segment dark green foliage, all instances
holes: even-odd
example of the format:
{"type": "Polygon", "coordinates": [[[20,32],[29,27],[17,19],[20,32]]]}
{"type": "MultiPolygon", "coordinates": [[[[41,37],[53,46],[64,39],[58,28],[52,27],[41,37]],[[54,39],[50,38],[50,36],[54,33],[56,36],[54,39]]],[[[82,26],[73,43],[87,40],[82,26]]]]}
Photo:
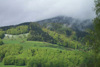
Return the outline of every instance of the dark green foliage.
{"type": "MultiPolygon", "coordinates": [[[[88,44],[91,48],[91,50],[93,54],[92,56],[93,56],[92,62],[93,67],[100,67],[100,0],[95,0],[95,4],[96,8],[95,6],[97,16],[96,17],[94,20],[94,29],[89,31],[89,34],[91,35],[87,36],[87,42],[88,44]]],[[[91,63],[88,63],[89,67],[91,64],[91,63]]]]}
{"type": "Polygon", "coordinates": [[[72,31],[70,30],[66,30],[66,32],[67,36],[71,36],[72,35],[72,31]]]}
{"type": "MultiPolygon", "coordinates": [[[[29,35],[27,39],[29,41],[42,41],[51,43],[60,45],[61,46],[72,48],[76,49],[80,49],[82,45],[80,45],[82,44],[77,41],[73,40],[75,37],[75,32],[73,32],[69,29],[67,29],[65,34],[70,35],[68,36],[67,36],[63,34],[59,34],[53,31],[51,31],[47,29],[42,29],[40,25],[36,23],[32,23],[32,25],[31,23],[29,27],[30,31],[29,35]]],[[[57,23],[59,29],[60,28],[63,26],[61,24],[61,26],[58,24],[57,23]]],[[[55,24],[54,23],[54,25],[55,25],[55,24]]]]}
{"type": "Polygon", "coordinates": [[[5,32],[1,30],[0,33],[0,38],[3,39],[5,35],[4,36],[5,32]]]}
{"type": "Polygon", "coordinates": [[[48,30],[49,29],[44,28],[43,31],[47,32],[52,38],[53,36],[54,42],[55,43],[62,46],[71,48],[75,49],[79,49],[82,48],[81,42],[80,44],[78,41],[72,40],[71,38],[64,36],[66,35],[56,33],[56,32],[48,30]]]}
{"type": "Polygon", "coordinates": [[[41,26],[37,23],[33,22],[35,23],[31,23],[29,26],[29,30],[33,30],[36,31],[37,30],[41,32],[41,26]]]}
{"type": "Polygon", "coordinates": [[[6,33],[9,34],[18,35],[19,34],[28,33],[28,26],[27,25],[23,25],[21,26],[13,27],[7,30],[6,33]]]}
{"type": "Polygon", "coordinates": [[[15,57],[13,56],[10,56],[6,57],[3,59],[4,65],[14,65],[15,63],[15,57]]]}
{"type": "MultiPolygon", "coordinates": [[[[50,29],[49,30],[57,32],[57,33],[66,35],[68,37],[72,38],[74,40],[78,40],[76,41],[82,42],[81,39],[83,39],[88,33],[86,31],[82,31],[78,29],[76,29],[74,30],[72,26],[72,28],[68,27],[71,26],[63,23],[64,22],[60,23],[55,22],[57,23],[47,23],[49,22],[45,23],[42,25],[44,28],[50,29]]],[[[76,26],[76,28],[77,28],[77,27],[76,26]]]]}
{"type": "Polygon", "coordinates": [[[25,64],[25,58],[16,57],[15,61],[15,65],[18,66],[24,66],[25,64]]]}
{"type": "Polygon", "coordinates": [[[49,27],[47,26],[50,30],[55,31],[57,31],[62,28],[63,24],[61,23],[53,23],[49,24],[50,26],[49,27]]]}
{"type": "Polygon", "coordinates": [[[43,31],[40,25],[36,23],[31,23],[33,24],[30,24],[29,28],[30,26],[30,32],[28,37],[27,40],[32,41],[42,41],[52,43],[54,43],[54,39],[50,36],[49,35],[49,34],[43,31]]]}
{"type": "Polygon", "coordinates": [[[4,44],[3,43],[3,42],[0,38],[0,45],[4,44]]]}

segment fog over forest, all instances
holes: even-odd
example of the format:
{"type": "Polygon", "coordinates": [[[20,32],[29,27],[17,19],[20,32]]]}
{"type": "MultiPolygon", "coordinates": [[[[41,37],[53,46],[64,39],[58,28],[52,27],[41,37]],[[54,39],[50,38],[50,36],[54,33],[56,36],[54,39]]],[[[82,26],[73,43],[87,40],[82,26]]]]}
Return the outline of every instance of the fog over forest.
{"type": "Polygon", "coordinates": [[[45,19],[55,17],[61,15],[70,17],[77,18],[82,20],[89,19],[93,19],[95,17],[94,6],[94,1],[92,0],[0,0],[0,26],[10,25],[17,24],[25,22],[36,21],[45,19]]]}

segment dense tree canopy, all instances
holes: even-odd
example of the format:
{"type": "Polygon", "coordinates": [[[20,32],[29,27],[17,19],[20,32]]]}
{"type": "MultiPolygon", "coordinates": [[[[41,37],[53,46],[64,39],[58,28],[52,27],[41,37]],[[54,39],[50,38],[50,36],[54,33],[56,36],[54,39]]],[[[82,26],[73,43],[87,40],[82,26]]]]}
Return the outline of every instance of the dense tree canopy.
{"type": "Polygon", "coordinates": [[[54,42],[54,43],[58,44],[58,45],[71,48],[78,49],[82,48],[82,44],[77,41],[74,40],[70,38],[65,36],[66,35],[56,33],[55,31],[51,31],[45,28],[43,28],[43,31],[47,32],[52,38],[53,36],[54,42]]]}
{"type": "Polygon", "coordinates": [[[0,45],[4,44],[3,43],[3,42],[0,38],[0,45]]]}
{"type": "Polygon", "coordinates": [[[9,29],[8,29],[6,33],[9,34],[18,35],[19,34],[28,33],[28,26],[27,25],[23,25],[21,26],[13,27],[9,29]]]}
{"type": "Polygon", "coordinates": [[[11,65],[22,66],[26,65],[28,67],[78,67],[82,66],[85,67],[86,62],[88,62],[87,58],[89,57],[84,55],[88,55],[88,53],[85,53],[84,51],[84,53],[81,51],[76,50],[70,51],[63,50],[55,48],[48,48],[32,47],[28,49],[24,50],[23,51],[23,47],[20,45],[19,44],[15,45],[6,45],[8,44],[0,46],[0,61],[3,61],[4,65],[11,65]]]}
{"type": "Polygon", "coordinates": [[[30,29],[29,35],[27,39],[27,40],[34,41],[42,41],[52,43],[54,43],[54,39],[47,33],[43,31],[40,25],[36,23],[33,23],[29,25],[29,29],[30,29]]]}
{"type": "Polygon", "coordinates": [[[4,38],[5,34],[4,36],[5,32],[1,30],[0,33],[0,37],[1,39],[4,38]]]}
{"type": "Polygon", "coordinates": [[[99,57],[100,51],[100,0],[95,0],[95,4],[96,14],[96,18],[94,20],[94,29],[90,31],[90,34],[88,38],[90,39],[87,40],[92,49],[92,51],[94,54],[94,67],[100,67],[100,55],[99,57]]]}

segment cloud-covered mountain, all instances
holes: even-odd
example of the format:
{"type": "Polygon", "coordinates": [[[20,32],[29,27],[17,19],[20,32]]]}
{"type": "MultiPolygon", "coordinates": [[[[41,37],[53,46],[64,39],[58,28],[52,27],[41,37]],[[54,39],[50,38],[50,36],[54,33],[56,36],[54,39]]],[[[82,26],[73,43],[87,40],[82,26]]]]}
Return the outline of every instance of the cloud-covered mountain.
{"type": "Polygon", "coordinates": [[[93,24],[91,19],[83,20],[76,19],[71,17],[63,16],[59,16],[55,17],[43,20],[39,21],[37,21],[38,23],[42,25],[46,23],[61,23],[65,25],[63,26],[67,26],[75,30],[82,30],[83,31],[89,28],[93,28],[92,27],[93,24]]]}
{"type": "MultiPolygon", "coordinates": [[[[89,19],[85,20],[81,20],[70,17],[64,16],[58,16],[56,17],[50,18],[38,21],[34,21],[36,22],[40,24],[40,25],[52,23],[60,23],[67,27],[72,28],[70,29],[81,31],[85,31],[87,29],[93,28],[93,25],[92,20],[89,19]]],[[[0,28],[6,29],[12,27],[14,27],[22,25],[28,25],[33,22],[25,22],[17,25],[5,26],[0,28]]]]}
{"type": "Polygon", "coordinates": [[[93,19],[95,17],[95,13],[94,8],[95,7],[94,0],[0,0],[0,26],[14,25],[24,22],[36,21],[45,19],[61,15],[68,16],[75,18],[82,19],[93,19]]]}

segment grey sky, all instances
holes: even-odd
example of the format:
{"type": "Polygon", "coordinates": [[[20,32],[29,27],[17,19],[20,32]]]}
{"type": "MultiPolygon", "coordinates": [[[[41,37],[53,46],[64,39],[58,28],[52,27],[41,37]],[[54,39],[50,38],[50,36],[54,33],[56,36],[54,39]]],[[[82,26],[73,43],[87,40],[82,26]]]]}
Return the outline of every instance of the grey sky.
{"type": "Polygon", "coordinates": [[[95,15],[94,10],[94,1],[92,0],[0,0],[0,26],[10,25],[22,23],[22,22],[35,21],[44,19],[57,16],[62,15],[76,18],[83,19],[90,19],[94,18],[95,15]]]}

